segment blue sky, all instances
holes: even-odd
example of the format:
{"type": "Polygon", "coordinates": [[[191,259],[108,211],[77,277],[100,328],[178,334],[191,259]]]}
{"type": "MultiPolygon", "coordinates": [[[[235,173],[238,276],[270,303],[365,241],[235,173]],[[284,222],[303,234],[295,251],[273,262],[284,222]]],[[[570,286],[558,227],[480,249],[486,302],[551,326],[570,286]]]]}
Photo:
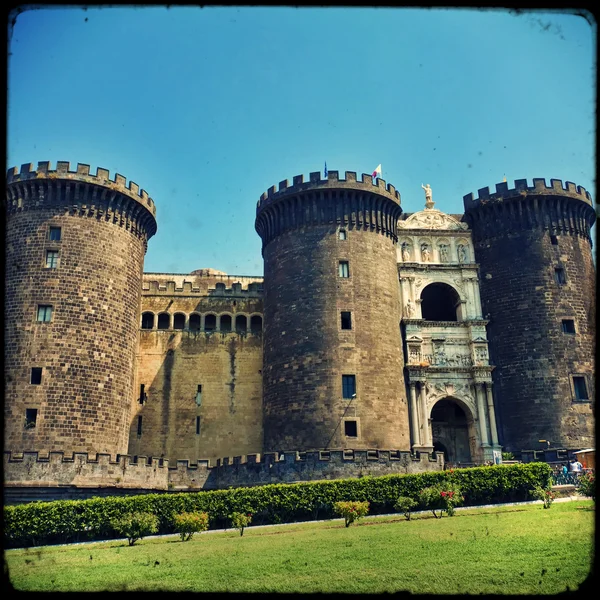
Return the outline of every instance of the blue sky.
{"type": "Polygon", "coordinates": [[[398,188],[405,213],[424,208],[423,182],[431,185],[436,208],[451,213],[463,213],[463,195],[502,181],[538,177],[568,180],[586,188],[595,198],[596,25],[575,14],[548,11],[512,13],[505,10],[251,7],[137,7],[107,8],[42,8],[21,13],[9,35],[7,168],[31,162],[63,160],[106,168],[138,183],[157,203],[158,233],[149,242],[144,271],[182,273],[209,267],[239,275],[262,275],[261,242],[254,229],[256,201],[267,188],[296,175],[327,169],[371,173],[380,162],[385,180],[398,188]]]}

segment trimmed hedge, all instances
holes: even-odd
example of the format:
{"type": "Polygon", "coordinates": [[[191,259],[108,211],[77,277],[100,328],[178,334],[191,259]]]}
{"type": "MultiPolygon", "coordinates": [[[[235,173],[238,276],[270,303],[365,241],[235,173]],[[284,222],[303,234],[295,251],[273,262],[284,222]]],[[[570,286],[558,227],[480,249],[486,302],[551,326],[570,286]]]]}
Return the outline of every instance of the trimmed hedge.
{"type": "Polygon", "coordinates": [[[531,500],[536,486],[545,488],[551,485],[551,468],[545,463],[536,463],[490,466],[402,475],[368,476],[360,478],[259,486],[224,490],[111,497],[64,501],[40,502],[4,507],[4,547],[22,547],[93,540],[114,539],[118,536],[110,524],[113,520],[134,512],[150,512],[159,518],[159,534],[175,533],[173,515],[186,512],[206,512],[209,516],[211,529],[230,527],[229,515],[235,512],[252,513],[254,525],[333,518],[333,504],[338,501],[369,501],[371,514],[393,513],[396,500],[403,495],[418,500],[421,489],[446,481],[454,483],[460,487],[465,498],[464,506],[531,500]]]}

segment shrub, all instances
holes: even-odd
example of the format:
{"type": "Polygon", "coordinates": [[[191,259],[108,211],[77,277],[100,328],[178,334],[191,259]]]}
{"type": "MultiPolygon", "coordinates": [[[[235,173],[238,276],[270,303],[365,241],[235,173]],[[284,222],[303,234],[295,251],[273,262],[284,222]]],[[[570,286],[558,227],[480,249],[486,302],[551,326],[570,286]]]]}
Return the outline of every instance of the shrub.
{"type": "Polygon", "coordinates": [[[407,520],[411,520],[411,510],[419,504],[415,500],[409,497],[404,496],[400,496],[394,505],[394,508],[405,516],[407,520]]]}
{"type": "Polygon", "coordinates": [[[208,530],[209,518],[207,512],[183,512],[185,513],[175,514],[173,518],[175,532],[179,533],[182,541],[187,541],[192,539],[194,533],[208,530]]]}
{"type": "Polygon", "coordinates": [[[577,490],[579,494],[584,496],[591,497],[595,503],[595,474],[590,472],[582,474],[579,478],[577,490]]]}
{"type": "Polygon", "coordinates": [[[543,508],[547,509],[551,508],[552,503],[555,498],[555,494],[550,487],[544,488],[539,486],[534,489],[532,493],[534,497],[543,501],[543,508]]]}
{"type": "Polygon", "coordinates": [[[231,523],[232,521],[232,526],[240,531],[240,536],[243,536],[244,528],[249,525],[252,519],[252,514],[246,514],[238,512],[235,512],[230,515],[231,523]]]}
{"type": "Polygon", "coordinates": [[[334,512],[344,518],[345,523],[345,527],[349,527],[354,521],[368,514],[369,510],[369,501],[339,501],[334,503],[334,512]]]}
{"type": "Polygon", "coordinates": [[[116,532],[124,536],[128,539],[129,546],[133,546],[137,540],[141,540],[146,536],[158,532],[158,516],[145,512],[134,512],[113,520],[110,524],[116,532]]]}
{"type": "Polygon", "coordinates": [[[333,506],[335,502],[348,500],[369,502],[369,514],[382,514],[394,512],[394,504],[401,495],[418,499],[422,488],[440,484],[458,485],[468,506],[530,500],[533,489],[537,486],[546,487],[550,484],[552,471],[548,464],[540,462],[525,464],[501,465],[409,474],[395,474],[357,478],[284,484],[273,484],[224,490],[123,496],[112,496],[82,500],[63,500],[4,506],[4,544],[9,548],[46,544],[109,539],[117,537],[110,525],[113,519],[135,512],[148,512],[159,517],[159,534],[174,533],[173,515],[185,512],[207,512],[210,516],[210,529],[230,527],[230,515],[234,512],[253,515],[253,523],[261,524],[334,518],[333,506]]]}
{"type": "Polygon", "coordinates": [[[464,502],[464,497],[459,487],[451,482],[447,482],[440,484],[425,488],[421,491],[420,498],[422,505],[427,509],[431,510],[435,518],[441,518],[444,511],[449,516],[453,516],[455,512],[455,507],[460,505],[464,502]],[[439,510],[439,514],[435,513],[439,510]]]}

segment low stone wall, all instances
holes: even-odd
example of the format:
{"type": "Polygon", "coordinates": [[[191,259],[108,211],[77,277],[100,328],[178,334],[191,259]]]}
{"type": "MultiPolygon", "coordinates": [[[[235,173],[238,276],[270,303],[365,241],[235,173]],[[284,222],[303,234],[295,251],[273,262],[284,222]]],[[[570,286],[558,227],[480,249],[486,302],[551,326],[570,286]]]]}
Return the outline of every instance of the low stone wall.
{"type": "Polygon", "coordinates": [[[220,459],[214,467],[206,460],[199,460],[195,463],[185,460],[178,460],[175,466],[169,466],[169,460],[138,456],[118,455],[114,461],[108,454],[99,454],[93,459],[84,452],[66,456],[61,452],[52,452],[45,456],[39,456],[37,452],[27,452],[20,454],[4,453],[4,473],[5,503],[25,502],[32,498],[50,500],[68,497],[85,497],[142,493],[199,491],[282,483],[349,478],[370,475],[403,474],[443,470],[443,455],[431,455],[389,450],[333,450],[328,451],[272,453],[261,455],[257,454],[220,459]]]}

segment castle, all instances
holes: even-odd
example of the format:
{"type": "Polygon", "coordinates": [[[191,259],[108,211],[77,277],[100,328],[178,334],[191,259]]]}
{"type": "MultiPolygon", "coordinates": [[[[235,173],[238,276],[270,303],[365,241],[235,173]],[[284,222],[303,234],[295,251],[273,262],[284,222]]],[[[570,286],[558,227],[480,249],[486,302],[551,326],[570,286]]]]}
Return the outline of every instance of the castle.
{"type": "Polygon", "coordinates": [[[596,218],[589,193],[569,181],[517,180],[511,189],[506,182],[464,196],[465,215],[449,215],[435,208],[430,185],[425,187],[425,209],[409,215],[402,212],[399,192],[380,178],[330,171],[324,180],[319,172],[282,181],[258,200],[255,227],[261,238],[265,277],[234,276],[206,268],[187,274],[143,273],[143,261],[148,241],[157,231],[156,207],[147,193],[121,176],[80,164],[72,172],[67,162],[42,162],[8,170],[6,204],[5,379],[5,488],[144,490],[188,489],[443,468],[443,463],[499,462],[503,450],[516,453],[540,446],[540,439],[571,451],[594,445],[595,275],[589,231],[596,218]]]}

